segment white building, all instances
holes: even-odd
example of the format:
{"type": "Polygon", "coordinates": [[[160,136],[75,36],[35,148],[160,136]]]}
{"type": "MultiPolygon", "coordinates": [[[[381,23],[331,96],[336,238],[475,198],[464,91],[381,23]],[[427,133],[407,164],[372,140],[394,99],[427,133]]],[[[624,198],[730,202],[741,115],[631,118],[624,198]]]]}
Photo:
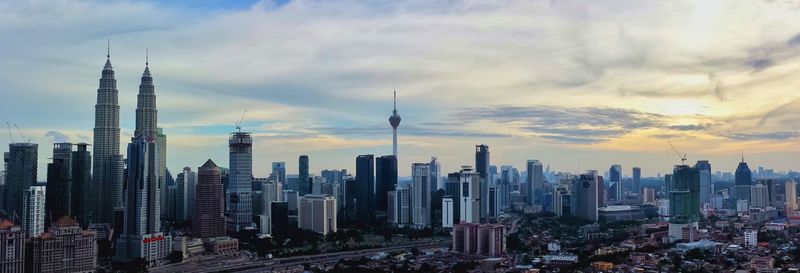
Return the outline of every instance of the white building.
{"type": "Polygon", "coordinates": [[[326,235],[329,233],[336,232],[337,229],[336,224],[336,200],[333,196],[325,195],[307,194],[300,198],[298,214],[298,228],[310,230],[326,235]]]}
{"type": "Polygon", "coordinates": [[[259,233],[262,235],[270,235],[272,231],[272,224],[271,220],[272,216],[271,209],[273,202],[281,202],[282,197],[283,193],[281,189],[281,183],[277,181],[274,177],[270,177],[270,178],[263,182],[262,181],[262,186],[261,203],[262,207],[261,209],[262,215],[259,217],[260,221],[260,229],[259,233]]]}
{"type": "Polygon", "coordinates": [[[447,228],[452,228],[453,226],[453,203],[454,203],[452,198],[443,198],[442,201],[442,227],[447,228]]]}
{"type": "Polygon", "coordinates": [[[28,237],[34,237],[38,236],[44,232],[45,216],[45,210],[46,188],[45,186],[30,186],[29,189],[23,192],[23,200],[24,204],[23,213],[23,223],[22,227],[27,233],[28,237]]]}
{"type": "Polygon", "coordinates": [[[745,213],[749,211],[749,201],[744,199],[738,199],[736,203],[736,211],[740,213],[745,213]]]}
{"type": "Polygon", "coordinates": [[[399,225],[404,225],[412,223],[411,213],[412,209],[411,198],[411,190],[409,186],[405,185],[397,185],[395,192],[396,203],[395,223],[399,225]]]}
{"type": "Polygon", "coordinates": [[[770,205],[769,200],[768,190],[766,186],[762,184],[758,184],[751,187],[750,196],[751,201],[750,206],[760,208],[765,208],[770,205]]]}
{"type": "Polygon", "coordinates": [[[745,242],[748,247],[753,247],[757,246],[758,240],[758,231],[756,230],[745,230],[744,233],[745,242]]]}
{"type": "Polygon", "coordinates": [[[462,166],[462,169],[460,173],[460,185],[459,189],[460,193],[460,221],[468,223],[480,223],[480,175],[474,171],[471,166],[462,166]]]}
{"type": "Polygon", "coordinates": [[[412,176],[413,182],[412,189],[413,193],[412,198],[413,207],[412,217],[414,226],[418,228],[426,228],[431,226],[431,217],[430,210],[431,196],[430,186],[431,178],[430,165],[426,163],[414,163],[412,166],[412,176]]]}

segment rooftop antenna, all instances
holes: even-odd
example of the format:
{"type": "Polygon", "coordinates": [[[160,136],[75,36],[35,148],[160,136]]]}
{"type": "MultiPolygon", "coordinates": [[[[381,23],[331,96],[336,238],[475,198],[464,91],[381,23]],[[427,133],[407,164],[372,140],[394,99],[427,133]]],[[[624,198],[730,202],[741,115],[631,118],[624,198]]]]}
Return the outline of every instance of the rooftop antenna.
{"type": "Polygon", "coordinates": [[[146,66],[150,65],[149,64],[149,48],[146,48],[146,66]]]}
{"type": "Polygon", "coordinates": [[[396,89],[394,89],[393,102],[393,109],[394,107],[393,111],[396,112],[396,89]]]}
{"type": "Polygon", "coordinates": [[[108,39],[107,42],[107,58],[110,58],[110,39],[108,39]]]}
{"type": "Polygon", "coordinates": [[[241,132],[241,126],[246,113],[247,113],[247,109],[245,109],[242,114],[240,120],[235,124],[236,126],[235,128],[239,131],[237,132],[241,132]]]}
{"type": "Polygon", "coordinates": [[[9,122],[6,122],[7,127],[10,141],[10,143],[15,143],[11,129],[11,126],[9,122]]]}
{"type": "Polygon", "coordinates": [[[680,159],[681,161],[681,165],[685,165],[686,158],[686,154],[685,154],[681,156],[681,155],[675,147],[670,141],[667,141],[671,147],[672,149],[680,159]]]}

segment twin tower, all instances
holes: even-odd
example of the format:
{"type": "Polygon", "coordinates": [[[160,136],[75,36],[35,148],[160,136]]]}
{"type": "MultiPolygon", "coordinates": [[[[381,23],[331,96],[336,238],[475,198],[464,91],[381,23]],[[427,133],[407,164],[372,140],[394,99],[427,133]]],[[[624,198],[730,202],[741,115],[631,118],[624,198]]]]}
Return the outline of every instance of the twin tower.
{"type": "Polygon", "coordinates": [[[95,108],[93,194],[95,207],[92,214],[94,223],[106,223],[123,229],[117,242],[115,260],[125,261],[143,257],[152,267],[169,254],[171,241],[168,236],[160,232],[161,200],[165,151],[165,138],[161,138],[157,128],[157,115],[155,89],[149,67],[149,60],[147,56],[137,99],[135,129],[131,143],[128,144],[127,161],[123,162],[123,157],[119,151],[120,141],[118,90],[109,51],[97,92],[97,103],[95,108]],[[122,214],[122,219],[114,216],[122,214]]]}

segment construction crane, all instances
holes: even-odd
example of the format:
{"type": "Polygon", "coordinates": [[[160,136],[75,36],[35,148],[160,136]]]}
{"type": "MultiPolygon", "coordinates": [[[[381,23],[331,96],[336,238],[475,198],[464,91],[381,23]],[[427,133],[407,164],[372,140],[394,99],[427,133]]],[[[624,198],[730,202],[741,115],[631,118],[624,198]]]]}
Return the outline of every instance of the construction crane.
{"type": "Polygon", "coordinates": [[[237,120],[239,121],[235,123],[235,127],[239,133],[240,131],[241,133],[241,126],[246,113],[247,113],[247,109],[245,109],[242,114],[240,120],[237,120]]]}
{"type": "Polygon", "coordinates": [[[18,132],[19,135],[22,140],[26,141],[26,143],[30,143],[30,138],[26,138],[22,133],[20,128],[16,125],[18,124],[14,124],[14,126],[18,132]]]}
{"type": "Polygon", "coordinates": [[[680,159],[681,161],[681,165],[685,165],[686,158],[686,154],[681,155],[675,147],[670,141],[667,141],[669,145],[670,145],[672,149],[680,159]]]}
{"type": "Polygon", "coordinates": [[[6,122],[7,127],[9,136],[10,143],[15,143],[11,129],[11,126],[9,122],[6,122]]]}

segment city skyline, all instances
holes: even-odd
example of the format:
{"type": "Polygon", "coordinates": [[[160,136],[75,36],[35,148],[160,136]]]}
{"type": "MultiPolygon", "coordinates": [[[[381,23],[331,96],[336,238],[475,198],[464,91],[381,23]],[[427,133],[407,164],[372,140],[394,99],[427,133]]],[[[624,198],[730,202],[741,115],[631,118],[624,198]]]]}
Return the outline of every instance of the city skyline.
{"type": "MultiPolygon", "coordinates": [[[[253,173],[265,177],[273,161],[287,162],[287,170],[297,170],[297,156],[308,154],[312,174],[324,169],[355,169],[354,157],[360,154],[388,155],[392,153],[391,127],[385,122],[392,105],[392,89],[398,89],[398,108],[404,122],[398,129],[399,175],[409,177],[411,163],[427,161],[437,155],[446,174],[473,163],[472,145],[485,144],[492,147],[493,165],[523,166],[528,159],[537,159],[552,169],[580,173],[587,169],[603,170],[619,162],[626,177],[633,166],[641,167],[643,176],[668,173],[679,162],[665,140],[670,140],[692,161],[709,160],[717,171],[733,172],[743,150],[750,168],[798,169],[792,165],[798,149],[798,132],[794,130],[798,103],[790,74],[799,68],[800,35],[778,27],[800,21],[784,3],[649,3],[587,4],[578,2],[497,4],[460,2],[446,4],[421,2],[370,4],[356,3],[264,2],[230,5],[212,1],[200,7],[156,2],[66,3],[3,3],[1,37],[16,37],[0,55],[10,61],[2,63],[5,92],[0,115],[21,127],[24,138],[12,132],[18,143],[27,137],[44,148],[63,141],[91,143],[93,108],[107,40],[111,39],[111,55],[119,92],[120,145],[126,145],[134,132],[135,97],[146,49],[159,91],[159,124],[170,137],[168,164],[174,174],[185,166],[199,166],[208,158],[228,167],[226,141],[243,109],[248,109],[242,129],[253,133],[253,173]],[[616,15],[619,4],[634,12],[616,15]],[[47,75],[48,81],[31,81],[33,75],[47,75]],[[647,33],[649,27],[658,30],[660,35],[647,33]],[[187,17],[205,14],[203,21],[187,17]],[[746,20],[759,12],[758,20],[746,20]]],[[[38,180],[44,180],[50,149],[39,150],[38,180]]],[[[0,145],[7,146],[11,139],[2,137],[0,145]]]]}

